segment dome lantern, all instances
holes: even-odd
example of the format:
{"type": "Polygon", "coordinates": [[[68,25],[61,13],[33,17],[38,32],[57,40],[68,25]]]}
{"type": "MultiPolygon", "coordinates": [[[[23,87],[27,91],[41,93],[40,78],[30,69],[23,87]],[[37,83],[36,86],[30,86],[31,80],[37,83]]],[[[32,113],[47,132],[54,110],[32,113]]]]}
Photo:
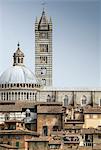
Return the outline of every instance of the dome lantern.
{"type": "Polygon", "coordinates": [[[24,54],[21,50],[20,48],[20,44],[18,43],[17,45],[18,47],[16,51],[13,56],[13,66],[18,66],[16,65],[20,66],[23,65],[24,58],[24,54]]]}

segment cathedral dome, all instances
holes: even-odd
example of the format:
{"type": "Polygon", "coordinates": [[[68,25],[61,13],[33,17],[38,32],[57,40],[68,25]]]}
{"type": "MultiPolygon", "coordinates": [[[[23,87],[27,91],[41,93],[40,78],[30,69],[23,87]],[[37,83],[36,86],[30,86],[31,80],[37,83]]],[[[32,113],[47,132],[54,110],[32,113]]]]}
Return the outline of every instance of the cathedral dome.
{"type": "Polygon", "coordinates": [[[0,93],[0,101],[6,101],[27,100],[31,100],[36,101],[37,89],[38,91],[41,85],[37,80],[35,76],[32,71],[27,68],[24,64],[24,54],[20,48],[19,46],[20,46],[18,42],[18,47],[16,51],[13,56],[13,66],[12,66],[2,73],[0,77],[0,89],[2,89],[2,91],[0,93]]]}
{"type": "Polygon", "coordinates": [[[0,84],[4,84],[17,83],[31,83],[36,84],[37,82],[37,81],[34,74],[27,68],[24,66],[12,66],[12,67],[3,72],[0,78],[0,84]]]}
{"type": "Polygon", "coordinates": [[[37,82],[37,81],[34,74],[26,67],[25,66],[23,63],[24,59],[24,54],[21,50],[19,46],[20,46],[18,42],[18,46],[17,44],[18,47],[16,51],[13,56],[13,66],[2,73],[1,77],[0,78],[0,84],[5,84],[20,83],[29,83],[36,84],[37,82]]]}

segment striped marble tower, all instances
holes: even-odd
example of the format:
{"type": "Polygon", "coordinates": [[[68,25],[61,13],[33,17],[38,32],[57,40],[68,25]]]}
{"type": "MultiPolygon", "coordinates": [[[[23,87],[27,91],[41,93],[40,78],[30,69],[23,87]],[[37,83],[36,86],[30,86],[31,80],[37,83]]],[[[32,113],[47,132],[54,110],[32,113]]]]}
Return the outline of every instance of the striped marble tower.
{"type": "Polygon", "coordinates": [[[36,17],[35,28],[35,74],[40,83],[45,86],[52,86],[52,21],[50,17],[49,21],[45,14],[45,11],[43,10],[42,14],[39,20],[36,17]]]}

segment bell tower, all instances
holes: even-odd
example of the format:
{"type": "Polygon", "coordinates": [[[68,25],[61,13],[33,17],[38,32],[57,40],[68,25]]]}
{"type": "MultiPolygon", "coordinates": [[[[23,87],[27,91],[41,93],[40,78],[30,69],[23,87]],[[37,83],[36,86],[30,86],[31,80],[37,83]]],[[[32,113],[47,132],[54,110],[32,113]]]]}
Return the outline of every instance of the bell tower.
{"type": "Polygon", "coordinates": [[[35,28],[35,74],[40,83],[44,86],[52,86],[52,22],[51,17],[49,20],[47,17],[43,8],[42,14],[39,20],[36,17],[35,28]]]}

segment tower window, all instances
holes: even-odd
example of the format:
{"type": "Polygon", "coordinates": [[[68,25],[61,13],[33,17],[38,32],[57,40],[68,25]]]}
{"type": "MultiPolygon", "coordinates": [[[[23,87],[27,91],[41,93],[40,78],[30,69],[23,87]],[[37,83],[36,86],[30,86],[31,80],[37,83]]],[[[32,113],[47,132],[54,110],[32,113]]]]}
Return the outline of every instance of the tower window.
{"type": "Polygon", "coordinates": [[[47,57],[46,56],[42,57],[44,56],[40,57],[40,63],[47,63],[47,57]]]}
{"type": "Polygon", "coordinates": [[[40,44],[40,52],[48,52],[48,44],[40,44]]]}
{"type": "Polygon", "coordinates": [[[41,75],[45,75],[47,70],[46,71],[46,67],[41,67],[41,75]]]}

